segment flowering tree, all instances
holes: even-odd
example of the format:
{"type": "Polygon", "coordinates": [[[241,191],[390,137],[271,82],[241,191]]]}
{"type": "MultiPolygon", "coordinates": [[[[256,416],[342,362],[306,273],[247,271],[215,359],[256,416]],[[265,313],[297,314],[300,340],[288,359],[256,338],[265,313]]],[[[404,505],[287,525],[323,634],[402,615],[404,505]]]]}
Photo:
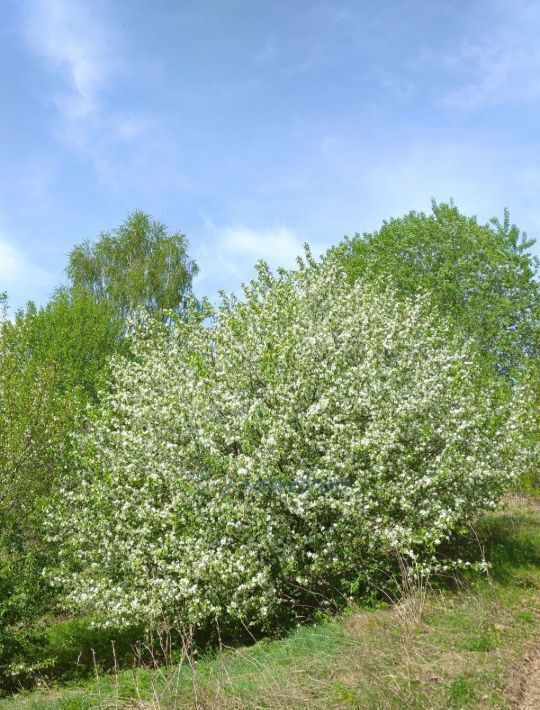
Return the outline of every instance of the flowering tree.
{"type": "Polygon", "coordinates": [[[299,270],[272,275],[263,263],[241,300],[226,296],[215,313],[195,307],[172,329],[142,317],[133,338],[134,361],[116,360],[111,388],[79,449],[80,479],[65,488],[51,514],[52,537],[58,543],[63,565],[54,577],[67,586],[71,603],[96,613],[103,623],[201,625],[215,619],[261,625],[318,597],[378,585],[395,552],[422,568],[434,567],[436,547],[480,510],[492,507],[519,471],[520,453],[514,446],[520,417],[500,404],[471,348],[455,339],[425,297],[402,301],[381,284],[348,286],[336,259],[315,263],[309,257],[299,270]]]}

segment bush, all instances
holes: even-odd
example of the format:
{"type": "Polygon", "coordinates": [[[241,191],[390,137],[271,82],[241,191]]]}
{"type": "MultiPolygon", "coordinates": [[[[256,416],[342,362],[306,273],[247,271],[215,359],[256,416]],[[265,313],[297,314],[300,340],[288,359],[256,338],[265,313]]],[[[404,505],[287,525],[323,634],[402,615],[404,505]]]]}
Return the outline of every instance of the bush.
{"type": "Polygon", "coordinates": [[[96,614],[102,624],[168,624],[184,628],[214,623],[263,627],[302,612],[326,598],[381,586],[397,552],[412,566],[434,567],[436,546],[481,510],[491,508],[519,472],[523,453],[517,450],[519,411],[504,404],[474,351],[435,315],[426,295],[404,301],[380,284],[349,286],[332,257],[317,265],[310,260],[297,271],[272,275],[263,263],[241,300],[225,296],[215,314],[196,307],[171,330],[142,317],[133,336],[134,361],[116,360],[110,392],[80,446],[78,475],[65,487],[50,514],[51,539],[58,546],[62,567],[50,572],[56,581],[66,585],[72,605],[96,614]],[[203,319],[213,315],[210,327],[203,319]]]}

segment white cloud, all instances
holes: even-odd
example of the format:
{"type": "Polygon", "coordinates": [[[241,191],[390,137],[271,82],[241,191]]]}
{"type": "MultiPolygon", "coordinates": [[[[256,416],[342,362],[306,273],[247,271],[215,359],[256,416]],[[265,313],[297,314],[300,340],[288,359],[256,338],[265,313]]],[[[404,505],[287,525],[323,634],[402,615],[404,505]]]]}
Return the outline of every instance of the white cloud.
{"type": "Polygon", "coordinates": [[[229,255],[237,255],[244,259],[251,259],[255,261],[263,259],[273,266],[292,266],[295,262],[296,257],[303,252],[302,242],[291,230],[285,227],[280,227],[273,229],[254,230],[244,226],[226,227],[220,231],[217,240],[223,252],[229,255]]]}
{"type": "Polygon", "coordinates": [[[443,96],[442,103],[454,107],[464,109],[475,109],[487,104],[498,104],[515,100],[523,101],[539,99],[540,95],[540,48],[537,35],[540,31],[540,8],[537,2],[526,0],[512,0],[512,2],[498,2],[486,4],[486,17],[495,19],[495,24],[486,23],[483,33],[477,31],[469,37],[465,37],[455,53],[442,57],[442,65],[444,69],[459,76],[461,80],[443,96]]]}
{"type": "MultiPolygon", "coordinates": [[[[261,259],[267,262],[271,268],[275,269],[279,267],[294,268],[296,264],[296,258],[304,253],[303,240],[292,230],[285,226],[263,229],[255,229],[240,225],[219,227],[208,221],[201,239],[192,241],[194,255],[201,268],[197,281],[196,292],[213,296],[218,290],[237,291],[240,284],[248,281],[255,275],[254,266],[261,259]]],[[[316,246],[313,253],[318,253],[316,246]]]]}
{"type": "Polygon", "coordinates": [[[10,303],[15,306],[22,305],[26,300],[34,298],[42,301],[43,291],[53,287],[55,280],[53,275],[37,265],[23,252],[16,247],[9,241],[0,235],[0,292],[7,291],[10,303]]]}
{"type": "Polygon", "coordinates": [[[150,112],[131,111],[121,83],[136,72],[133,57],[128,62],[124,54],[123,38],[116,29],[111,7],[106,0],[31,0],[23,29],[24,36],[31,52],[40,57],[43,68],[59,78],[60,88],[43,97],[45,101],[52,102],[58,110],[51,129],[56,139],[87,159],[102,182],[110,189],[130,191],[134,188],[143,190],[176,181],[177,164],[173,175],[164,163],[163,156],[171,153],[170,145],[162,146],[168,139],[168,134],[150,112]]]}
{"type": "Polygon", "coordinates": [[[465,109],[474,109],[489,103],[501,103],[511,100],[527,100],[540,98],[540,52],[537,47],[519,46],[517,42],[502,40],[494,45],[482,44],[464,48],[456,62],[468,67],[473,79],[450,91],[443,97],[443,104],[465,109]]]}
{"type": "Polygon", "coordinates": [[[64,78],[68,91],[56,98],[59,108],[68,119],[73,120],[81,119],[97,110],[99,101],[99,93],[106,85],[114,71],[114,62],[109,49],[112,43],[104,27],[95,17],[88,6],[78,0],[34,0],[30,7],[26,29],[26,37],[30,47],[52,65],[64,78]]]}

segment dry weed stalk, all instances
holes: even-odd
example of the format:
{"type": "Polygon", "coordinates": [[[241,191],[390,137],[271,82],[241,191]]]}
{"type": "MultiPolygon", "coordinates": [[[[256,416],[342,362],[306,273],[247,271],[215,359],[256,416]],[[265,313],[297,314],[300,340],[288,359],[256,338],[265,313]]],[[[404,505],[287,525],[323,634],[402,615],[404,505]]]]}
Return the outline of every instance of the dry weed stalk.
{"type": "Polygon", "coordinates": [[[420,623],[424,609],[428,592],[430,588],[430,577],[429,573],[425,573],[410,566],[402,555],[398,553],[397,557],[401,576],[399,583],[400,594],[395,604],[395,610],[402,624],[407,627],[415,627],[420,623]]]}

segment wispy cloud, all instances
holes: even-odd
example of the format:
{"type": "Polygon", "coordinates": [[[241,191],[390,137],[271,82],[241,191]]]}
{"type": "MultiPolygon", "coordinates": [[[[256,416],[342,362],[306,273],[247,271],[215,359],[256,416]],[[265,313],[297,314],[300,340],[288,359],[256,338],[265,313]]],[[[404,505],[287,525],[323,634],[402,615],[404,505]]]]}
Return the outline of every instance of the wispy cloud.
{"type": "Polygon", "coordinates": [[[521,101],[534,100],[540,98],[540,47],[538,40],[540,29],[540,5],[529,0],[514,0],[510,2],[497,2],[489,5],[498,21],[493,28],[487,24],[484,30],[464,38],[457,50],[442,57],[442,69],[457,78],[454,86],[446,91],[442,99],[445,105],[467,110],[474,109],[491,104],[498,104],[517,100],[521,101]]]}
{"type": "Polygon", "coordinates": [[[73,120],[84,118],[98,109],[100,92],[108,83],[115,70],[115,62],[110,50],[112,43],[109,33],[91,10],[94,5],[86,5],[78,0],[34,0],[30,6],[25,29],[26,38],[31,48],[45,59],[61,76],[66,86],[64,92],[58,94],[55,98],[60,110],[68,119],[73,120]]]}
{"type": "Polygon", "coordinates": [[[514,100],[528,100],[540,98],[540,49],[536,47],[521,46],[517,39],[502,38],[499,42],[492,45],[484,44],[465,46],[458,56],[451,60],[452,65],[466,66],[473,78],[462,85],[449,91],[443,98],[443,103],[450,106],[466,109],[474,109],[486,104],[496,104],[514,100]]]}
{"type": "Polygon", "coordinates": [[[171,153],[170,145],[162,146],[168,139],[151,112],[131,110],[123,81],[128,80],[133,69],[123,52],[122,38],[117,31],[108,4],[100,0],[32,0],[24,28],[24,35],[29,49],[44,61],[43,66],[49,73],[57,76],[59,88],[51,90],[47,82],[43,100],[51,102],[57,107],[56,119],[51,127],[55,138],[70,149],[82,155],[89,161],[99,178],[108,188],[128,191],[162,185],[165,179],[172,181],[173,177],[164,167],[163,155],[171,153]]]}

